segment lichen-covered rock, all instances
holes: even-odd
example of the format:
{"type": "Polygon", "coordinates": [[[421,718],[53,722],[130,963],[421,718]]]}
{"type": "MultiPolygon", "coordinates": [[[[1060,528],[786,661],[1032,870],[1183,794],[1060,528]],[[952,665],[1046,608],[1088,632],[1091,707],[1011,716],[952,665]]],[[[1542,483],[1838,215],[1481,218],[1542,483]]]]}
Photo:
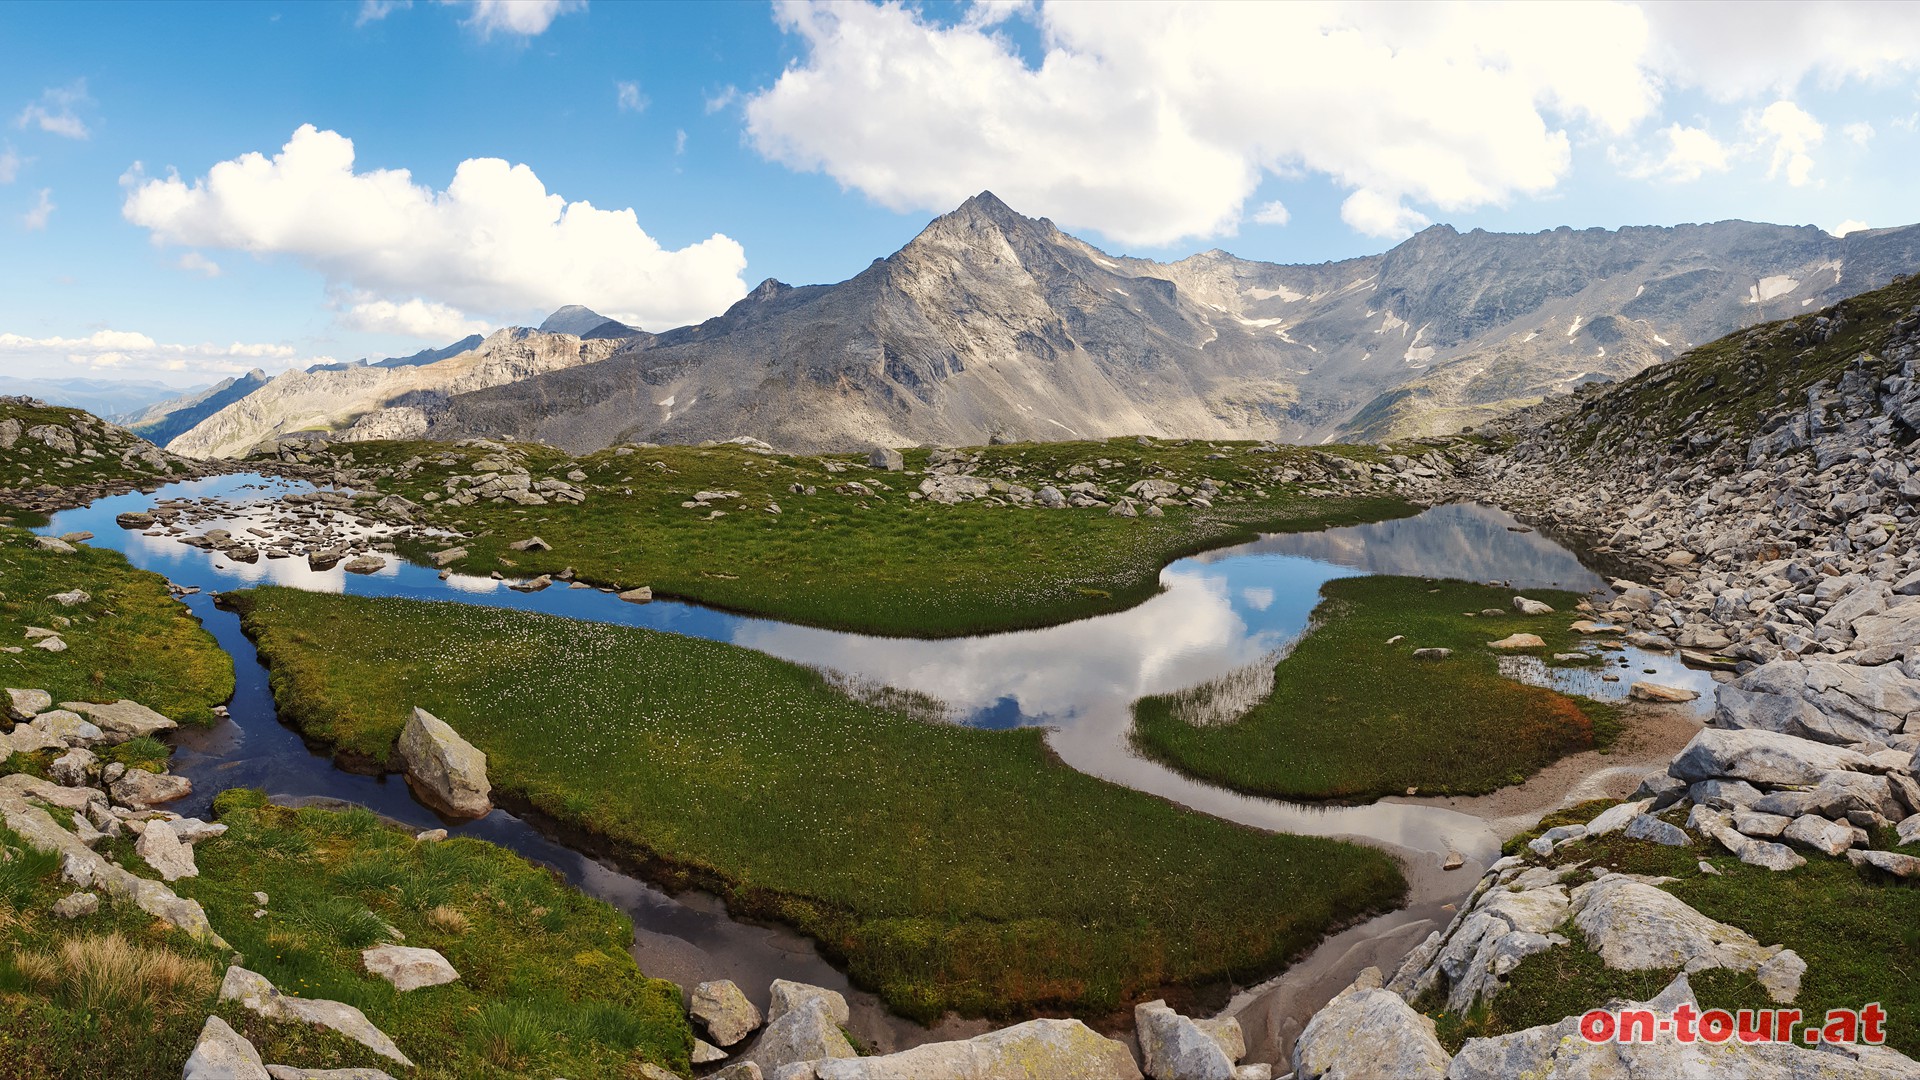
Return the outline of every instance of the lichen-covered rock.
{"type": "Polygon", "coordinates": [[[435,809],[454,817],[478,818],[491,811],[490,784],[486,771],[487,757],[445,723],[423,709],[415,708],[398,741],[398,755],[404,766],[409,784],[422,801],[435,809]]]}
{"type": "Polygon", "coordinates": [[[1161,1000],[1139,1004],[1135,1009],[1136,1031],[1145,1064],[1145,1073],[1154,1080],[1233,1080],[1233,1063],[1217,1042],[1200,1029],[1194,1021],[1175,1012],[1161,1000]]]}
{"type": "Polygon", "coordinates": [[[51,709],[53,702],[50,694],[42,690],[5,688],[8,699],[6,718],[18,722],[27,722],[39,713],[51,709]]]}
{"type": "Polygon", "coordinates": [[[1829,771],[1866,771],[1868,764],[1864,755],[1847,749],[1765,730],[1722,730],[1710,728],[1701,730],[1669,764],[1669,775],[1688,781],[1729,778],[1770,785],[1814,785],[1829,771]]]}
{"type": "Polygon", "coordinates": [[[846,1014],[835,1015],[827,997],[812,995],[781,1012],[769,1022],[745,1059],[756,1064],[767,1074],[776,1076],[783,1067],[803,1062],[815,1062],[831,1058],[855,1058],[856,1053],[840,1028],[846,1014]]]}
{"type": "Polygon", "coordinates": [[[189,778],[167,774],[158,774],[139,769],[128,768],[108,785],[109,792],[116,801],[135,810],[144,810],[159,804],[184,798],[193,791],[189,778]]]}
{"type": "Polygon", "coordinates": [[[197,877],[199,873],[195,862],[193,849],[180,841],[167,821],[148,821],[135,843],[135,852],[168,882],[188,877],[197,877]]]}
{"type": "MultiPolygon", "coordinates": [[[[1622,874],[1609,874],[1572,891],[1573,921],[1585,936],[1589,947],[1611,968],[1626,970],[1682,970],[1692,972],[1715,968],[1754,972],[1783,952],[1780,946],[1764,947],[1744,930],[1709,918],[1675,896],[1647,883],[1622,874]]],[[[1787,997],[1775,999],[1789,1002],[1798,988],[1796,978],[1787,997]]]]}
{"type": "Polygon", "coordinates": [[[1412,1009],[1400,995],[1379,987],[1379,971],[1370,968],[1353,984],[1311,1017],[1295,1044],[1292,1062],[1298,1080],[1371,1080],[1389,1076],[1400,1080],[1437,1080],[1448,1073],[1449,1057],[1436,1037],[1434,1021],[1412,1009]]]}

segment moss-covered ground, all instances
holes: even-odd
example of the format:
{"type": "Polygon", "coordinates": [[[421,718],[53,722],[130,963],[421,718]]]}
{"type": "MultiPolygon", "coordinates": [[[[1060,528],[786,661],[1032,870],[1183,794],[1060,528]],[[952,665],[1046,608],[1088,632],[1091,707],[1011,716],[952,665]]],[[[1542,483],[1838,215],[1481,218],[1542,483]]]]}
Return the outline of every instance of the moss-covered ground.
{"type": "Polygon", "coordinates": [[[1354,844],[1247,830],[1075,772],[1051,757],[1038,730],[990,732],[929,723],[848,697],[811,670],[722,643],[508,611],[264,589],[231,596],[269,667],[281,716],[313,740],[383,761],[413,706],[431,710],[487,753],[495,798],[582,831],[668,884],[698,884],[722,894],[736,912],[781,920],[806,932],[899,1011],[926,1019],[947,1010],[1000,1016],[1054,1010],[1103,1014],[1171,986],[1274,971],[1336,924],[1398,903],[1406,886],[1390,857],[1354,844]]]}
{"type": "MultiPolygon", "coordinates": [[[[643,1061],[686,1073],[691,1037],[675,986],[643,978],[628,952],[632,929],[624,917],[505,850],[473,839],[422,844],[364,811],[290,810],[267,806],[257,792],[231,791],[218,801],[228,833],[196,845],[201,877],[175,883],[178,892],[195,897],[244,963],[296,996],[333,998],[356,1005],[422,1067],[406,1075],[439,1080],[568,1076],[635,1077],[643,1061]],[[462,974],[459,983],[401,993],[362,969],[359,950],[389,939],[389,927],[405,934],[407,944],[441,950],[462,974]],[[267,893],[264,910],[252,894],[267,893]]],[[[176,1079],[208,1013],[218,1013],[251,1039],[267,1061],[308,1068],[393,1065],[324,1028],[269,1021],[216,998],[219,980],[234,953],[203,947],[126,903],[105,901],[98,913],[69,921],[49,914],[53,902],[73,889],[59,880],[57,863],[0,829],[0,926],[0,1075],[19,1080],[176,1079]]],[[[153,875],[122,840],[101,847],[143,877],[153,875]]]]}
{"type": "Polygon", "coordinates": [[[1425,794],[1475,795],[1513,784],[1567,753],[1608,745],[1619,729],[1614,708],[1515,681],[1499,673],[1500,654],[1487,644],[1515,633],[1535,633],[1545,646],[1504,652],[1549,655],[1574,648],[1577,595],[1545,589],[1526,592],[1557,609],[1553,615],[1521,616],[1512,611],[1513,591],[1464,582],[1388,576],[1341,578],[1327,583],[1310,629],[1274,670],[1273,691],[1234,722],[1193,724],[1185,712],[1193,693],[1142,699],[1136,706],[1135,742],[1146,754],[1198,777],[1251,794],[1310,800],[1364,800],[1418,789],[1425,794]],[[1445,660],[1417,660],[1412,653],[1421,648],[1451,648],[1445,660]]]}
{"type": "MultiPolygon", "coordinates": [[[[393,472],[378,487],[425,505],[425,521],[471,534],[456,571],[529,576],[572,568],[583,581],[622,588],[651,586],[656,594],[807,624],[898,636],[942,637],[1054,624],[1134,606],[1157,591],[1159,570],[1172,559],[1271,532],[1304,531],[1402,516],[1418,509],[1384,493],[1311,496],[1312,483],[1278,479],[1321,460],[1311,448],[1224,443],[1119,440],[976,447],[975,475],[995,483],[1038,487],[1093,483],[1116,499],[1135,481],[1157,478],[1195,486],[1208,477],[1220,486],[1212,506],[1170,505],[1162,518],[1110,516],[1104,506],[1050,510],[991,504],[985,499],[950,506],[911,498],[926,475],[931,450],[907,450],[904,472],[869,470],[863,457],[761,455],[735,447],[615,448],[577,459],[539,445],[514,447],[535,478],[583,475],[584,504],[442,506],[450,478],[473,475],[492,449],[435,443],[375,442],[336,446],[330,459],[364,471],[393,472]],[[537,535],[553,547],[547,552],[510,551],[508,544],[537,535]],[[690,507],[697,492],[738,493],[690,507]]],[[[1350,459],[1379,459],[1378,448],[1327,447],[1350,459]]]]}

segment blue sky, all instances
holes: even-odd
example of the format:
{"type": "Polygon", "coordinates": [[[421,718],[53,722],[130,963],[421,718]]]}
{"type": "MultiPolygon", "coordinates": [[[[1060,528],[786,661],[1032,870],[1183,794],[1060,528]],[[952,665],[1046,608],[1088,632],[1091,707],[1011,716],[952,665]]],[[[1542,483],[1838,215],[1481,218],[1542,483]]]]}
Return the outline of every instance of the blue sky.
{"type": "Polygon", "coordinates": [[[930,217],[984,187],[1113,251],[1170,259],[1217,246],[1250,258],[1306,263],[1380,251],[1429,221],[1506,231],[1745,218],[1835,228],[1920,222],[1920,13],[1875,5],[902,5],[478,3],[36,4],[0,4],[0,266],[0,372],[210,382],[236,370],[405,353],[578,301],[657,329],[715,314],[765,276],[797,284],[840,280],[903,245],[930,217]]]}

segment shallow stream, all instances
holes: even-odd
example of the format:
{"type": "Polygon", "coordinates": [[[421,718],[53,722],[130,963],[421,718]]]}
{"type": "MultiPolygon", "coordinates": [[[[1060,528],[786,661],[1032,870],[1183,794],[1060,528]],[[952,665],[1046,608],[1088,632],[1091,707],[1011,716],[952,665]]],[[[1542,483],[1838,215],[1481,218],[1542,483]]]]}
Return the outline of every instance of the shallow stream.
{"type": "MultiPolygon", "coordinates": [[[[1162,592],[1132,609],[1043,629],[942,640],[886,638],[812,628],[670,601],[634,605],[595,589],[554,586],[538,592],[517,592],[497,578],[451,575],[395,560],[373,575],[311,570],[303,557],[242,563],[160,536],[118,528],[115,517],[169,499],[218,499],[235,507],[225,520],[195,521],[194,530],[273,528],[276,496],[313,490],[302,483],[244,473],[170,485],[154,493],[115,496],[55,516],[42,533],[93,532],[93,545],[122,551],[132,563],[199,592],[183,600],[235,661],[236,689],[228,720],[211,729],[179,731],[174,770],[194,780],[196,793],[179,812],[203,814],[214,792],[232,786],[262,787],[275,797],[344,799],[421,829],[443,824],[396,779],[343,773],[279,722],[265,674],[235,615],[213,606],[213,594],[267,584],[330,592],[482,604],[720,640],[844,675],[853,683],[914,691],[941,702],[954,722],[984,727],[1045,725],[1053,750],[1076,769],[1243,824],[1277,831],[1353,838],[1392,850],[1413,864],[1416,904],[1439,904],[1456,881],[1462,894],[1499,847],[1494,830],[1481,818],[1435,806],[1388,801],[1362,806],[1317,807],[1241,795],[1189,778],[1130,751],[1131,702],[1266,666],[1303,632],[1325,581],[1373,572],[1502,582],[1518,590],[1550,587],[1585,592],[1607,585],[1571,552],[1495,509],[1465,504],[1444,505],[1409,518],[1313,533],[1275,535],[1175,562],[1161,571],[1162,592]],[[1438,884],[1437,867],[1448,851],[1461,854],[1468,864],[1438,884]]],[[[718,899],[698,892],[673,896],[554,841],[514,815],[498,811],[452,830],[494,841],[558,870],[577,886],[629,913],[636,928],[635,953],[644,971],[683,983],[730,977],[762,1004],[771,979],[787,978],[840,989],[855,1002],[854,1030],[883,1051],[980,1030],[985,1025],[952,1023],[930,1030],[891,1016],[870,996],[858,993],[798,934],[730,919],[718,899]]],[[[1582,672],[1579,692],[1618,696],[1637,678],[1699,690],[1710,703],[1713,681],[1669,656],[1630,650],[1610,655],[1618,683],[1582,672]]],[[[1537,677],[1563,683],[1569,676],[1546,668],[1537,677]]]]}

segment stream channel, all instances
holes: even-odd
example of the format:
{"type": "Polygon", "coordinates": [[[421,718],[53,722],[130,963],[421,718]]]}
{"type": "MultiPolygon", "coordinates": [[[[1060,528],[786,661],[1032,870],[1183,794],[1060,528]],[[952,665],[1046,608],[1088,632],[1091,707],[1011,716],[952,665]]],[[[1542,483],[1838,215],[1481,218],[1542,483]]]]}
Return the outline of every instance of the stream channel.
{"type": "MultiPolygon", "coordinates": [[[[279,722],[265,672],[234,614],[214,606],[214,594],[266,584],[329,592],[489,605],[724,641],[846,676],[854,683],[914,691],[944,703],[953,722],[980,727],[1045,726],[1052,749],[1075,769],[1227,819],[1263,829],[1352,839],[1389,850],[1405,861],[1412,888],[1408,908],[1349,930],[1321,947],[1307,963],[1334,963],[1368,941],[1382,963],[1416,944],[1434,913],[1463,896],[1498,851],[1499,836],[1482,817],[1412,801],[1322,807],[1241,795],[1189,778],[1130,751],[1131,702],[1267,665],[1306,629],[1323,583],[1365,573],[1502,582],[1516,589],[1604,590],[1607,583],[1567,549],[1494,508],[1447,504],[1411,517],[1314,533],[1282,534],[1176,561],[1161,570],[1161,592],[1132,609],[1042,629],[939,640],[876,637],[789,624],[671,601],[632,605],[599,590],[564,586],[523,593],[494,578],[452,575],[395,560],[373,575],[311,570],[303,557],[240,563],[165,536],[120,529],[114,518],[171,499],[216,499],[230,508],[225,520],[195,520],[192,532],[266,526],[281,513],[278,496],[315,490],[308,483],[237,473],[108,498],[54,516],[42,533],[93,532],[93,545],[122,551],[133,564],[199,591],[182,600],[234,660],[236,688],[227,719],[212,729],[180,729],[172,770],[193,780],[196,792],[177,811],[204,817],[214,793],[234,785],[263,788],[278,800],[343,800],[419,829],[438,827],[498,843],[558,871],[574,885],[628,913],[635,926],[634,954],[645,972],[683,984],[729,977],[764,1009],[769,982],[782,977],[840,990],[854,1006],[852,1029],[882,1053],[987,1030],[986,1022],[949,1020],[929,1029],[892,1015],[819,956],[810,941],[786,929],[731,920],[721,900],[698,891],[673,895],[559,843],[502,809],[476,821],[450,825],[414,799],[400,778],[344,773],[279,722]],[[1449,874],[1438,869],[1449,851],[1466,863],[1449,874]]],[[[1572,692],[1618,698],[1635,678],[1699,690],[1709,706],[1715,684],[1674,657],[1630,649],[1612,655],[1621,680],[1603,683],[1592,669],[1540,669],[1534,677],[1572,692]]],[[[1324,992],[1236,997],[1254,1060],[1274,1060],[1324,992]]]]}

